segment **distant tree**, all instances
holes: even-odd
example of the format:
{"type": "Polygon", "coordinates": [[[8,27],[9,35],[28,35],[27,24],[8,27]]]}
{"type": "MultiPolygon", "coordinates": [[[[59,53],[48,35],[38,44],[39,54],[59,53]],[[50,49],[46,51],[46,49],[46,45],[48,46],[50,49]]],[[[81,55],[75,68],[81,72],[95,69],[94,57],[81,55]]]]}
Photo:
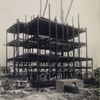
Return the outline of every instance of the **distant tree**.
{"type": "Polygon", "coordinates": [[[100,66],[98,69],[97,67],[94,71],[95,78],[98,79],[100,78],[100,66]]]}
{"type": "Polygon", "coordinates": [[[94,73],[96,84],[96,86],[100,87],[100,82],[99,84],[100,80],[100,66],[98,69],[97,67],[94,71],[94,73]]]}

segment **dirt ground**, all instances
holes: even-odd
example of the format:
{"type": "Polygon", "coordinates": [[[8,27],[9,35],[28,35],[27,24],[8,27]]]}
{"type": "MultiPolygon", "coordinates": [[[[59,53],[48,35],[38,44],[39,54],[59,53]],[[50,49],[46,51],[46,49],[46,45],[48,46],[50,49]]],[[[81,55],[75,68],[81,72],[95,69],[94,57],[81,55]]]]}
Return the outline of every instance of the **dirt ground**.
{"type": "Polygon", "coordinates": [[[86,89],[88,88],[84,89],[85,88],[81,89],[80,88],[80,93],[76,94],[68,93],[59,93],[54,90],[47,89],[43,89],[36,91],[36,89],[28,89],[24,90],[26,89],[22,90],[21,89],[19,90],[13,90],[5,91],[4,93],[0,94],[0,100],[99,100],[99,96],[100,94],[96,94],[94,93],[94,89],[86,89]]]}

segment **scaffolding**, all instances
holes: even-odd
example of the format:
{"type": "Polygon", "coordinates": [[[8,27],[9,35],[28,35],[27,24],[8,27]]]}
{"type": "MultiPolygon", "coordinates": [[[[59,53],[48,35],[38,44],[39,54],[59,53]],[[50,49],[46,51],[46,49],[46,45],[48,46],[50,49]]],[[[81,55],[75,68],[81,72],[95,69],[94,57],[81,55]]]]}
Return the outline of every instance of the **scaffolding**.
{"type": "Polygon", "coordinates": [[[93,70],[93,59],[88,57],[87,37],[87,29],[80,28],[79,17],[78,15],[78,28],[75,28],[73,18],[72,21],[72,25],[60,23],[57,22],[57,18],[56,17],[54,21],[49,18],[49,19],[42,17],[37,16],[37,17],[33,19],[29,22],[21,22],[18,20],[17,19],[17,23],[12,25],[11,27],[7,29],[6,36],[6,69],[8,68],[9,63],[12,63],[13,65],[13,75],[14,79],[22,77],[28,79],[28,81],[43,83],[44,82],[49,82],[49,83],[55,79],[56,79],[77,78],[82,79],[82,75],[84,69],[85,70],[88,77],[88,71],[89,69],[93,70]],[[13,49],[13,57],[8,57],[8,47],[12,47],[13,49]],[[86,56],[84,57],[81,56],[81,48],[84,47],[86,48],[86,56]],[[85,34],[86,40],[86,42],[81,42],[80,37],[81,33],[85,34]],[[9,42],[8,39],[8,33],[12,33],[13,36],[13,40],[9,42]],[[91,66],[89,68],[89,62],[91,62],[91,66]],[[75,39],[76,37],[78,41],[76,43],[75,39]]]}

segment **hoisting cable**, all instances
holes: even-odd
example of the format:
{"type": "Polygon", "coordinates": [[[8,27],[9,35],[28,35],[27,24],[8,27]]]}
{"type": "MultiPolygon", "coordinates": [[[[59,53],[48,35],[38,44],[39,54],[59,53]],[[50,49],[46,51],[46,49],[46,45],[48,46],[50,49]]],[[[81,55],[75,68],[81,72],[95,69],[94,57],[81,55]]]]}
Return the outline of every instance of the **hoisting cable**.
{"type": "Polygon", "coordinates": [[[47,0],[45,6],[43,14],[43,18],[45,15],[45,13],[48,3],[49,0],[47,0]]]}
{"type": "Polygon", "coordinates": [[[65,22],[63,23],[66,23],[67,19],[71,9],[72,5],[74,0],[71,0],[71,1],[68,11],[66,15],[65,22]]]}

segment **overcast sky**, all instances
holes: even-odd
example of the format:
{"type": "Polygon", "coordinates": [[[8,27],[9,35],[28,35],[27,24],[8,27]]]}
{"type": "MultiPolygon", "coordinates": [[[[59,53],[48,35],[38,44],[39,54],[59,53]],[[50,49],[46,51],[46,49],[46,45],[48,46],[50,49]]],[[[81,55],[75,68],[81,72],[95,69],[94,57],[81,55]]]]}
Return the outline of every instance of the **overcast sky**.
{"type": "MultiPolygon", "coordinates": [[[[88,31],[88,47],[89,57],[90,57],[94,59],[94,66],[100,66],[100,0],[74,0],[72,8],[68,18],[68,22],[71,23],[72,15],[74,18],[76,28],[77,26],[77,18],[78,12],[80,15],[80,21],[81,27],[87,27],[88,31]]],[[[6,39],[6,29],[12,25],[14,23],[15,23],[17,18],[19,18],[20,21],[24,21],[25,17],[26,14],[28,18],[29,21],[31,18],[31,16],[35,15],[36,17],[39,13],[39,1],[41,0],[0,0],[0,63],[1,65],[5,65],[6,60],[5,59],[6,54],[5,56],[6,51],[5,50],[5,46],[3,46],[5,43],[6,39]]],[[[49,1],[51,4],[51,16],[53,20],[56,15],[59,21],[60,19],[60,0],[49,0],[49,1]]],[[[64,17],[64,19],[69,6],[71,0],[63,0],[64,17]]],[[[44,8],[44,3],[45,5],[46,0],[42,0],[43,2],[42,8],[44,8]]],[[[47,8],[45,17],[48,17],[48,10],[47,8]]]]}

